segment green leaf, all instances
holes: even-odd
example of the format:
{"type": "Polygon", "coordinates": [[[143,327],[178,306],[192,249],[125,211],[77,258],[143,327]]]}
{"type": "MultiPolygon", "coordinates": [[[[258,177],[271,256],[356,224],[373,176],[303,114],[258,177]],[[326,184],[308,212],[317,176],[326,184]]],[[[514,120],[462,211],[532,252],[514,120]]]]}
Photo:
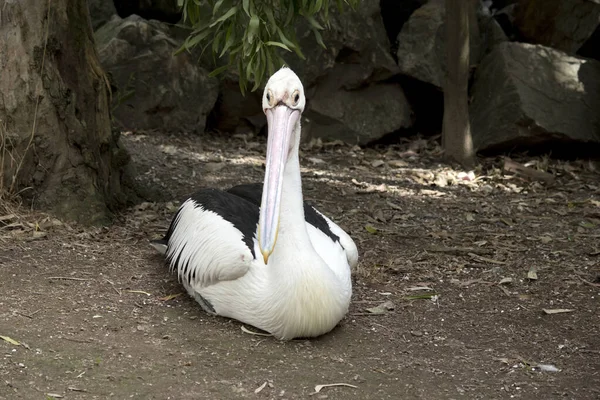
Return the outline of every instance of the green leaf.
{"type": "Polygon", "coordinates": [[[282,43],[286,45],[289,48],[293,49],[295,46],[293,42],[291,41],[285,36],[283,31],[278,27],[277,26],[277,31],[280,39],[282,43]]]}
{"type": "Polygon", "coordinates": [[[316,0],[315,3],[314,13],[318,13],[321,9],[323,5],[323,1],[321,0],[316,0]]]}
{"type": "Polygon", "coordinates": [[[313,29],[313,35],[314,33],[317,42],[321,47],[326,48],[326,46],[319,31],[315,29],[314,31],[313,29]]]}
{"type": "Polygon", "coordinates": [[[235,41],[234,27],[235,23],[234,22],[230,23],[230,24],[226,34],[226,37],[224,46],[219,56],[219,58],[223,56],[233,45],[235,41]]]}
{"type": "Polygon", "coordinates": [[[218,50],[220,46],[220,42],[223,36],[224,32],[222,31],[221,31],[214,37],[212,45],[212,50],[213,54],[218,54],[218,50]]]}
{"type": "Polygon", "coordinates": [[[312,27],[319,30],[323,30],[324,29],[313,16],[304,16],[312,27]]]}
{"type": "Polygon", "coordinates": [[[215,69],[209,73],[209,77],[214,77],[222,73],[227,70],[230,66],[231,65],[225,65],[215,69]]]}
{"type": "Polygon", "coordinates": [[[276,46],[284,49],[290,52],[292,51],[289,47],[282,43],[273,41],[269,41],[264,43],[269,46],[276,46]]]}
{"type": "Polygon", "coordinates": [[[267,18],[273,30],[279,30],[279,28],[276,22],[271,9],[268,7],[266,7],[264,11],[267,16],[267,18]]]}
{"type": "Polygon", "coordinates": [[[247,32],[247,39],[249,43],[252,43],[259,30],[260,24],[260,20],[256,15],[252,15],[252,16],[248,25],[247,32]]]}
{"type": "Polygon", "coordinates": [[[231,8],[224,14],[219,18],[209,25],[209,28],[213,28],[216,25],[225,21],[237,13],[238,9],[237,5],[231,8]]]}
{"type": "Polygon", "coordinates": [[[224,0],[218,0],[215,4],[212,11],[212,15],[215,16],[217,14],[218,10],[221,6],[223,4],[224,0]]]}
{"type": "MultiPolygon", "coordinates": [[[[206,38],[207,36],[211,34],[211,30],[204,30],[204,31],[194,36],[189,36],[185,41],[182,47],[186,49],[190,49],[194,47],[200,42],[206,38]]],[[[182,49],[181,49],[176,52],[176,54],[180,53],[182,49]]]]}
{"type": "Polygon", "coordinates": [[[242,5],[243,9],[248,16],[250,16],[250,12],[249,10],[250,4],[250,0],[243,0],[242,5]]]}
{"type": "Polygon", "coordinates": [[[285,21],[284,26],[287,26],[291,24],[294,19],[294,11],[293,2],[288,8],[288,13],[285,21]]]}
{"type": "Polygon", "coordinates": [[[269,76],[273,75],[274,71],[274,69],[272,57],[272,53],[271,49],[265,49],[266,53],[266,60],[267,68],[267,72],[269,76]]]}

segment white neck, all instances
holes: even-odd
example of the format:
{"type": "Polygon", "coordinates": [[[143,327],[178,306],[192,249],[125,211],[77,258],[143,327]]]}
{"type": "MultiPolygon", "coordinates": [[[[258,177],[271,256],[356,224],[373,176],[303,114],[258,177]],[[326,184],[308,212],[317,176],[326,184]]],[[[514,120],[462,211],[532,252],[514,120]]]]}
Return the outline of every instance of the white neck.
{"type": "Polygon", "coordinates": [[[288,160],[285,166],[283,177],[280,214],[277,243],[271,256],[274,260],[273,264],[281,264],[276,261],[284,261],[281,256],[285,256],[285,263],[289,262],[289,255],[293,253],[295,257],[301,256],[304,259],[320,259],[313,247],[307,231],[304,212],[301,176],[299,158],[299,147],[300,123],[298,123],[295,132],[295,143],[289,154],[288,160]]]}

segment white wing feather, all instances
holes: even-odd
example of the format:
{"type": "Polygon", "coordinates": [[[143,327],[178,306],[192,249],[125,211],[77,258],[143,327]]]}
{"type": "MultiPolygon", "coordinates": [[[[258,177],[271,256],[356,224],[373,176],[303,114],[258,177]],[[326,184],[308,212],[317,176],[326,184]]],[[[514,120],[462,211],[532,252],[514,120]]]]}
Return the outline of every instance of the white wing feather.
{"type": "Polygon", "coordinates": [[[206,210],[192,199],[188,199],[181,206],[175,222],[175,228],[169,240],[167,254],[172,269],[177,269],[180,280],[186,281],[192,286],[206,287],[225,280],[235,280],[246,274],[253,259],[252,253],[243,240],[243,234],[229,222],[210,210],[206,210]]]}
{"type": "Polygon", "coordinates": [[[315,208],[315,211],[324,218],[332,232],[339,237],[341,244],[345,250],[348,263],[353,270],[358,262],[358,253],[357,246],[349,235],[341,228],[331,220],[315,208]]]}

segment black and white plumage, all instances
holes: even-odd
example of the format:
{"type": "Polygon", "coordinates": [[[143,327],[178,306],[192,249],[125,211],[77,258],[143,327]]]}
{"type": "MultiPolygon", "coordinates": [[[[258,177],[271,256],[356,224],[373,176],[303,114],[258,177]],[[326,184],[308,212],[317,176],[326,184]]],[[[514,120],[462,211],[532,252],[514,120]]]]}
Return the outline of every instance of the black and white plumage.
{"type": "Polygon", "coordinates": [[[154,247],[165,254],[172,270],[176,270],[180,280],[188,292],[207,312],[236,319],[264,330],[281,339],[318,336],[332,330],[347,312],[352,292],[350,270],[357,264],[358,254],[356,246],[350,236],[337,225],[303,200],[298,152],[300,140],[300,116],[305,104],[303,88],[297,76],[289,68],[282,68],[269,79],[263,97],[263,107],[268,120],[267,162],[264,183],[235,186],[225,191],[213,189],[202,189],[183,202],[173,219],[166,235],[162,240],[152,242],[154,247]]]}

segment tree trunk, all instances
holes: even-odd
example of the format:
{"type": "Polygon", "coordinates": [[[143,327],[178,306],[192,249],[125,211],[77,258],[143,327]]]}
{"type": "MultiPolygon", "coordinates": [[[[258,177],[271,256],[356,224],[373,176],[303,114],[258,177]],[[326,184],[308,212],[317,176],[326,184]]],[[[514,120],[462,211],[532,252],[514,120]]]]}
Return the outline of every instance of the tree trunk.
{"type": "Polygon", "coordinates": [[[446,157],[467,166],[472,164],[474,156],[470,126],[468,108],[469,55],[469,20],[476,15],[469,10],[474,6],[473,0],[446,0],[446,39],[447,75],[444,90],[444,107],[442,145],[446,157]]]}
{"type": "Polygon", "coordinates": [[[19,192],[37,208],[49,211],[62,218],[87,223],[105,223],[111,209],[124,201],[120,184],[122,168],[127,163],[127,153],[118,146],[118,137],[111,133],[107,80],[97,58],[86,0],[0,0],[0,158],[0,183],[4,192],[19,192]]]}
{"type": "Polygon", "coordinates": [[[576,52],[593,33],[599,25],[600,17],[600,2],[596,0],[520,0],[515,10],[515,25],[521,34],[527,41],[552,47],[572,54],[576,52]]]}

